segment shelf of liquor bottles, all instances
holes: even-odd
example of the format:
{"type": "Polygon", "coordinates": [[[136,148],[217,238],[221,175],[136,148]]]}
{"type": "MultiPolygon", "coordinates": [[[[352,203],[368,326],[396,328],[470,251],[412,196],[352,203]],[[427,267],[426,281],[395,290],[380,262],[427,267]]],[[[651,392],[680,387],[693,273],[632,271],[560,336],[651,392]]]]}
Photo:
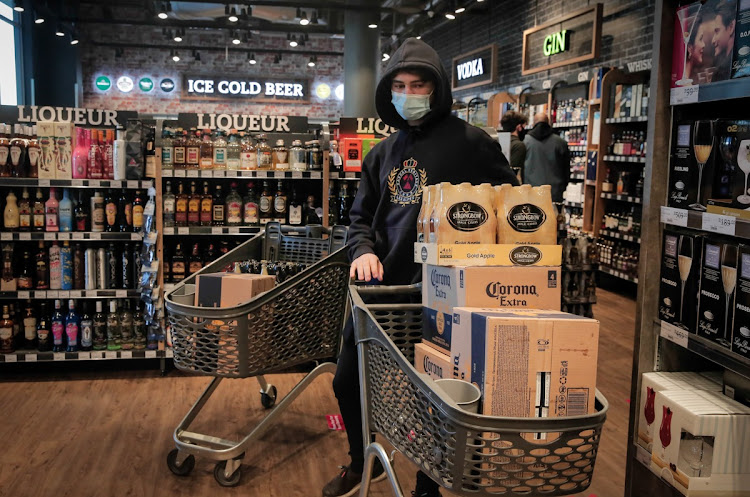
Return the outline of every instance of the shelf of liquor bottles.
{"type": "Polygon", "coordinates": [[[571,173],[570,178],[571,181],[584,181],[585,177],[584,173],[580,172],[575,172],[577,173],[571,173]]]}
{"type": "Polygon", "coordinates": [[[682,209],[661,206],[661,222],[665,224],[732,236],[745,239],[750,239],[750,221],[720,214],[682,209]]]}
{"type": "Polygon", "coordinates": [[[610,155],[606,155],[602,158],[606,161],[612,162],[631,163],[638,163],[645,164],[646,162],[646,157],[628,156],[610,155]]]}
{"type": "Polygon", "coordinates": [[[147,189],[153,186],[153,180],[105,180],[83,179],[49,179],[27,178],[2,178],[2,187],[38,187],[42,188],[53,187],[86,188],[96,188],[107,189],[112,188],[123,189],[147,189]]]}
{"type": "Polygon", "coordinates": [[[165,350],[118,350],[114,351],[106,350],[100,350],[69,352],[42,352],[30,350],[19,350],[10,354],[0,354],[0,363],[24,363],[47,362],[68,362],[73,361],[96,360],[133,359],[148,359],[165,358],[174,357],[171,349],[165,350]]]}
{"type": "MultiPolygon", "coordinates": [[[[214,226],[200,226],[196,227],[168,227],[164,228],[164,236],[195,235],[238,235],[257,234],[262,228],[262,226],[232,226],[228,227],[214,226]]],[[[266,222],[274,221],[283,223],[286,220],[280,219],[270,219],[266,222]]]]}
{"type": "Polygon", "coordinates": [[[44,300],[57,299],[61,300],[74,299],[93,299],[102,298],[109,299],[136,298],[140,298],[140,291],[133,289],[129,290],[119,289],[105,289],[102,290],[24,290],[5,292],[0,292],[0,299],[6,300],[10,299],[15,300],[44,300]]]}
{"type": "Polygon", "coordinates": [[[639,204],[643,203],[641,197],[637,197],[621,194],[602,192],[601,194],[601,198],[618,201],[639,204]]]}
{"type": "Polygon", "coordinates": [[[569,145],[569,147],[568,147],[570,152],[586,152],[587,147],[585,146],[587,145],[569,145]]]}
{"type": "Polygon", "coordinates": [[[623,280],[637,284],[638,284],[638,278],[629,275],[618,270],[616,270],[604,265],[600,265],[599,270],[602,272],[623,280]]]}
{"type": "Polygon", "coordinates": [[[638,123],[644,123],[648,122],[648,118],[647,114],[642,116],[628,117],[616,117],[604,119],[606,124],[615,124],[638,123]]]}
{"type": "Polygon", "coordinates": [[[142,233],[98,232],[0,232],[0,241],[65,241],[67,240],[75,242],[88,241],[142,241],[142,233]]]}
{"type": "Polygon", "coordinates": [[[587,126],[588,122],[585,120],[576,120],[578,121],[557,122],[552,125],[553,128],[563,128],[580,127],[587,126]]]}
{"type": "Polygon", "coordinates": [[[636,243],[641,244],[641,239],[640,237],[627,234],[619,233],[621,232],[605,229],[601,229],[599,232],[599,236],[602,236],[636,243]]]}
{"type": "Polygon", "coordinates": [[[232,179],[306,179],[322,179],[322,172],[318,171],[295,171],[253,170],[207,170],[162,170],[162,178],[209,178],[232,179]]]}

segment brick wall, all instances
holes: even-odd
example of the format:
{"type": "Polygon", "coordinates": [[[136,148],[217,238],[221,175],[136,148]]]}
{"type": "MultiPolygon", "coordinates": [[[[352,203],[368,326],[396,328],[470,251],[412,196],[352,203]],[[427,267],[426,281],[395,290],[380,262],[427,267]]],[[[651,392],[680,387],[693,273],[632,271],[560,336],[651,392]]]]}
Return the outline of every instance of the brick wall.
{"type": "MultiPolygon", "coordinates": [[[[81,43],[81,56],[83,83],[83,107],[137,111],[141,113],[175,115],[180,112],[242,113],[268,115],[301,115],[310,118],[337,119],[343,111],[343,102],[338,100],[333,93],[338,84],[343,83],[343,56],[319,56],[315,68],[308,68],[309,55],[284,54],[280,63],[273,64],[274,53],[256,53],[257,64],[253,66],[248,63],[246,53],[232,53],[230,47],[228,60],[223,51],[200,51],[201,61],[195,61],[191,53],[185,50],[179,51],[181,61],[173,62],[168,49],[146,49],[126,48],[122,57],[115,57],[115,48],[81,43]],[[180,97],[183,74],[224,76],[250,79],[254,77],[310,78],[310,104],[277,104],[251,103],[242,99],[229,99],[218,101],[181,101],[180,97]],[[129,93],[121,93],[113,84],[119,76],[130,76],[136,83],[136,87],[129,93]],[[94,87],[94,80],[99,75],[106,75],[112,80],[113,86],[107,92],[101,92],[94,87]],[[148,77],[154,81],[156,87],[149,93],[143,93],[137,88],[137,81],[143,77],[148,77]],[[331,88],[332,94],[324,100],[316,96],[314,90],[318,83],[327,83],[331,88]],[[164,93],[157,87],[162,78],[170,78],[178,85],[171,93],[164,93]]],[[[108,25],[104,26],[89,26],[85,33],[89,40],[112,43],[124,43],[133,42],[157,45],[168,45],[160,29],[141,27],[108,25]]],[[[189,30],[182,46],[233,47],[228,39],[220,39],[218,32],[189,30]]],[[[271,49],[290,49],[285,35],[266,34],[254,36],[248,47],[271,49]]],[[[304,50],[343,52],[343,40],[313,36],[306,44],[304,50]]]]}
{"type": "Polygon", "coordinates": [[[600,57],[591,61],[566,66],[525,76],[521,75],[523,31],[592,5],[588,0],[537,0],[525,2],[494,1],[490,3],[489,15],[474,15],[469,12],[459,15],[457,19],[426,35],[423,39],[439,52],[445,68],[450,69],[453,57],[494,42],[498,47],[498,83],[453,93],[455,99],[466,101],[480,94],[485,98],[499,91],[512,89],[518,85],[530,85],[537,90],[541,89],[543,80],[551,79],[553,83],[560,80],[572,80],[581,71],[595,67],[624,67],[627,63],[651,57],[655,0],[609,0],[604,3],[600,57]]]}

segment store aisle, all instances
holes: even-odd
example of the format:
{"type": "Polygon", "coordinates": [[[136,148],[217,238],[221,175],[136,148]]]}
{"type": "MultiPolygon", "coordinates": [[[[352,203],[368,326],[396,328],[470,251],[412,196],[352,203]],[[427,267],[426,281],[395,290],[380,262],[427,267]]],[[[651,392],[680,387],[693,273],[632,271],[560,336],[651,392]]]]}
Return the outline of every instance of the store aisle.
{"type": "MultiPolygon", "coordinates": [[[[0,438],[3,442],[0,461],[0,495],[29,496],[71,495],[82,496],[229,496],[260,497],[319,496],[321,488],[336,470],[336,465],[346,461],[345,433],[328,431],[324,415],[338,412],[328,376],[317,379],[272,431],[246,453],[241,484],[235,488],[221,488],[214,482],[212,462],[199,459],[191,476],[175,478],[166,467],[165,456],[172,447],[172,431],[210,380],[206,378],[185,376],[176,371],[162,379],[157,371],[100,372],[74,372],[56,368],[59,373],[19,373],[6,371],[0,384],[0,438]]],[[[631,300],[600,289],[595,313],[602,323],[599,364],[599,386],[612,405],[603,436],[593,484],[583,496],[616,497],[623,494],[627,425],[635,303],[631,300]]],[[[196,423],[195,431],[230,438],[246,434],[263,415],[255,379],[224,381],[196,423]]],[[[284,395],[301,376],[296,374],[268,377],[284,395]]],[[[396,469],[406,489],[413,485],[414,469],[401,458],[396,469]]],[[[375,484],[372,497],[384,497],[392,495],[386,483],[375,484]]]]}

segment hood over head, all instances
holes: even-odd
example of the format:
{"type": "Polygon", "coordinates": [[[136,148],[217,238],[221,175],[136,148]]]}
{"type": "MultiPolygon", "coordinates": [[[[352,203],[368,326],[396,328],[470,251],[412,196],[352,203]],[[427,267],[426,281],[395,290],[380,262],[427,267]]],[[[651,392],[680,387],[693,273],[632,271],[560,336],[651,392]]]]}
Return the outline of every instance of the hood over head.
{"type": "Polygon", "coordinates": [[[417,69],[426,70],[434,76],[435,86],[430,112],[424,118],[425,123],[449,114],[453,100],[450,81],[436,51],[424,42],[415,38],[408,38],[397,50],[390,59],[387,67],[377,86],[376,93],[376,109],[381,119],[387,124],[399,129],[404,129],[409,127],[408,123],[397,112],[392,103],[391,82],[395,74],[404,69],[417,69]]]}
{"type": "Polygon", "coordinates": [[[553,129],[548,123],[542,122],[537,122],[534,126],[527,134],[530,135],[540,141],[543,141],[547,138],[553,134],[553,129]]]}

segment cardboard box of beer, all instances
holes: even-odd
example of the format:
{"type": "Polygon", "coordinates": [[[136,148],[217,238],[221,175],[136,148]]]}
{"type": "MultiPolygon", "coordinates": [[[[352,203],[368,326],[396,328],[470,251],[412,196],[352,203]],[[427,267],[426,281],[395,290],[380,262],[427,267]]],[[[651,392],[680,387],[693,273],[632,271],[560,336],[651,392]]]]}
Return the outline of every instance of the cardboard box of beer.
{"type": "Polygon", "coordinates": [[[698,335],[715,342],[725,348],[730,348],[732,340],[733,315],[735,290],[737,275],[738,245],[730,239],[724,239],[719,237],[707,236],[704,240],[703,259],[701,273],[698,325],[698,335]]]}
{"type": "Polygon", "coordinates": [[[722,388],[720,375],[715,382],[698,372],[650,372],[642,374],[639,402],[637,433],[637,442],[650,452],[654,437],[655,426],[655,397],[658,392],[666,390],[706,390],[720,392],[722,388]]]}
{"type": "Polygon", "coordinates": [[[560,309],[561,300],[560,273],[560,266],[466,267],[462,266],[450,267],[425,264],[423,268],[422,301],[425,318],[423,337],[426,343],[446,354],[450,354],[453,314],[454,307],[517,308],[550,309],[560,309]]]}
{"type": "Polygon", "coordinates": [[[659,302],[659,316],[662,320],[683,328],[692,333],[696,333],[697,327],[697,313],[703,242],[703,237],[691,231],[682,231],[672,228],[664,229],[663,248],[661,266],[659,302]]]}
{"type": "MultiPolygon", "coordinates": [[[[595,404],[599,327],[599,321],[557,311],[530,309],[485,309],[459,307],[454,310],[454,324],[463,340],[470,336],[471,362],[470,381],[479,387],[482,394],[482,413],[486,415],[518,417],[559,417],[588,414],[595,411],[595,404]]],[[[534,434],[535,439],[543,439],[546,434],[534,434]]]]}
{"type": "Polygon", "coordinates": [[[747,435],[750,431],[750,409],[718,392],[691,389],[687,390],[666,390],[657,392],[655,399],[654,441],[652,445],[651,470],[671,484],[684,495],[750,496],[750,446],[747,442],[747,435]]]}
{"type": "Polygon", "coordinates": [[[435,349],[428,346],[423,343],[416,343],[414,350],[414,365],[416,370],[429,376],[434,380],[453,377],[453,368],[449,356],[440,352],[435,349]]]}
{"type": "Polygon", "coordinates": [[[53,122],[39,122],[37,125],[37,134],[41,150],[41,154],[38,163],[38,177],[41,179],[55,179],[55,174],[57,166],[57,152],[55,140],[55,131],[53,122]]]}
{"type": "Polygon", "coordinates": [[[750,358],[750,245],[744,244],[739,245],[736,276],[737,280],[735,288],[734,309],[734,313],[732,317],[732,337],[731,350],[736,353],[745,357],[750,358]]]}
{"type": "Polygon", "coordinates": [[[74,144],[73,142],[75,137],[74,124],[62,122],[54,122],[54,133],[56,145],[56,160],[55,179],[72,179],[72,152],[74,144]]]}
{"type": "Polygon", "coordinates": [[[195,306],[204,307],[232,307],[249,301],[254,297],[273,288],[275,283],[275,276],[269,275],[226,273],[210,273],[208,274],[199,274],[196,278],[195,306]]]}

